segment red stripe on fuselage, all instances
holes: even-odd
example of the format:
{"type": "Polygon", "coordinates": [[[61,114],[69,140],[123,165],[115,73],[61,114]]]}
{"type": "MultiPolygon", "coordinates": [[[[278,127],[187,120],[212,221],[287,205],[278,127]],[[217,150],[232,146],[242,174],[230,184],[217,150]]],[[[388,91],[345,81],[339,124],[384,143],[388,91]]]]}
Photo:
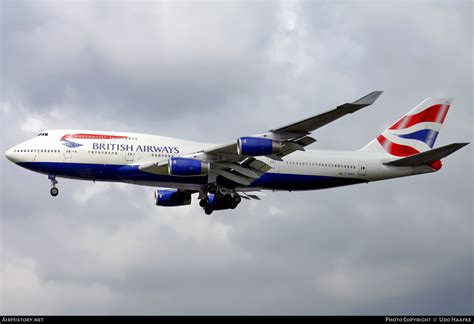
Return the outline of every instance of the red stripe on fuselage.
{"type": "Polygon", "coordinates": [[[107,140],[112,139],[123,139],[128,138],[128,136],[124,136],[96,134],[90,134],[81,133],[77,134],[67,134],[62,137],[61,140],[64,140],[68,138],[83,139],[103,139],[107,140]]]}
{"type": "Polygon", "coordinates": [[[430,122],[443,123],[448,111],[450,106],[448,105],[437,104],[429,107],[423,111],[413,115],[408,115],[403,117],[388,129],[392,130],[408,128],[409,127],[422,122],[430,122]]]}
{"type": "Polygon", "coordinates": [[[384,148],[388,153],[393,155],[402,157],[409,156],[419,153],[419,151],[409,146],[399,144],[392,142],[386,138],[382,135],[379,135],[377,138],[378,141],[384,148]]]}

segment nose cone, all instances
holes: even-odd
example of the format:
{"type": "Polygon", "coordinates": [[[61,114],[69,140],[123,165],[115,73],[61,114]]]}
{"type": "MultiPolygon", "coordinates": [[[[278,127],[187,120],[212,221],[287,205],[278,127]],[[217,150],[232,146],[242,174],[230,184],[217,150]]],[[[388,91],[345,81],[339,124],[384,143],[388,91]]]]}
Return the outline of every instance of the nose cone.
{"type": "Polygon", "coordinates": [[[11,161],[14,162],[14,152],[13,148],[10,148],[10,150],[9,148],[5,154],[6,158],[11,161]]]}

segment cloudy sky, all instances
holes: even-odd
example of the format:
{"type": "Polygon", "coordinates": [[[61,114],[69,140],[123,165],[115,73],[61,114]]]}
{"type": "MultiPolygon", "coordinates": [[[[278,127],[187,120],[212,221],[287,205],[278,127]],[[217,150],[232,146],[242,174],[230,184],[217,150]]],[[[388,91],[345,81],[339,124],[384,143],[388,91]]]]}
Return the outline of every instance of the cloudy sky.
{"type": "MultiPolygon", "coordinates": [[[[227,142],[297,120],[358,98],[373,90],[385,90],[375,105],[316,131],[314,149],[358,149],[427,96],[455,97],[437,145],[472,140],[473,122],[473,5],[471,1],[375,2],[338,1],[278,2],[188,2],[172,3],[95,1],[81,2],[1,1],[1,152],[47,128],[71,128],[134,131],[212,142],[227,142]]],[[[24,170],[1,158],[1,214],[0,313],[47,314],[322,314],[473,313],[473,195],[472,144],[444,160],[444,168],[438,173],[343,188],[301,193],[264,193],[260,202],[243,202],[238,209],[205,215],[194,200],[192,207],[160,208],[153,205],[153,188],[127,185],[60,180],[60,196],[50,197],[47,177],[24,170]]]]}

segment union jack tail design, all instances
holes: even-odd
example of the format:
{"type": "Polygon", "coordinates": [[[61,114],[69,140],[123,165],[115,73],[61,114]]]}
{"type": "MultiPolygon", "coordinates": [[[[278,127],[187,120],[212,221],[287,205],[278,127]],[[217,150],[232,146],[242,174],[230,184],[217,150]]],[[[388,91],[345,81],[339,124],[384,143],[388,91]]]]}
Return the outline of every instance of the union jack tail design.
{"type": "Polygon", "coordinates": [[[399,157],[405,157],[409,156],[432,149],[451,105],[452,99],[448,98],[430,98],[426,99],[377,137],[360,150],[379,152],[385,152],[391,155],[399,157]]]}

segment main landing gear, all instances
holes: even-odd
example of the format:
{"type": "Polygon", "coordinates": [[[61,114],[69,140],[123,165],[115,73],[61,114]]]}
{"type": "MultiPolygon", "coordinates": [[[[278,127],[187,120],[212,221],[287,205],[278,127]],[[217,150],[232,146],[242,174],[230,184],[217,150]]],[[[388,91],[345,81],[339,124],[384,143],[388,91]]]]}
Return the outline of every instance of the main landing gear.
{"type": "Polygon", "coordinates": [[[207,197],[200,200],[199,204],[204,210],[207,215],[211,215],[214,210],[235,209],[241,201],[241,198],[235,191],[224,188],[221,188],[214,184],[209,184],[208,188],[208,192],[207,197]]]}
{"type": "Polygon", "coordinates": [[[51,181],[51,187],[50,192],[51,196],[55,197],[59,194],[59,190],[56,186],[56,185],[58,182],[55,175],[48,175],[48,179],[52,180],[51,181]]]}
{"type": "Polygon", "coordinates": [[[217,185],[213,183],[209,183],[208,186],[208,192],[211,194],[215,194],[217,193],[219,188],[218,187],[217,185]]]}

